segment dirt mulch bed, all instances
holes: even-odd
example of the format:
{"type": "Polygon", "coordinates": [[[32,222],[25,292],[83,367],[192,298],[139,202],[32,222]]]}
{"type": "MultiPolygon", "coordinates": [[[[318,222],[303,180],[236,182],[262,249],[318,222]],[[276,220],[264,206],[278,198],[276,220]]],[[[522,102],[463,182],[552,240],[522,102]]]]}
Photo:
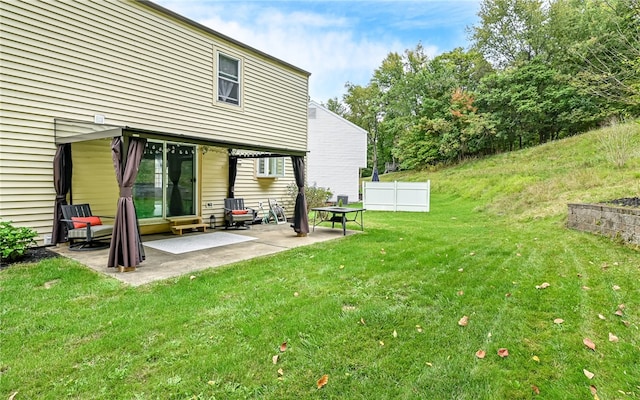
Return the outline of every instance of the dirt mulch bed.
{"type": "Polygon", "coordinates": [[[10,261],[3,259],[0,262],[0,270],[8,267],[15,264],[22,263],[36,263],[42,260],[50,258],[60,257],[60,255],[43,247],[34,247],[29,249],[28,249],[24,256],[14,261],[10,261]]]}

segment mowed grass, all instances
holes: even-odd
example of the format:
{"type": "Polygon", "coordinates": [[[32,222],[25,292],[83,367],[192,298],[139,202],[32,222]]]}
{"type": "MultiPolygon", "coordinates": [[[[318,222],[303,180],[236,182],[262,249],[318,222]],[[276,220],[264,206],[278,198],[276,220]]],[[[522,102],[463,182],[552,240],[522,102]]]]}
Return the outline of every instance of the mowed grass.
{"type": "MultiPolygon", "coordinates": [[[[16,266],[0,271],[0,398],[29,399],[41,398],[114,399],[285,399],[307,398],[362,399],[594,399],[593,389],[601,399],[640,398],[640,253],[634,248],[603,237],[565,229],[565,209],[547,204],[529,213],[517,193],[527,194],[528,184],[516,190],[514,182],[527,178],[534,182],[575,180],[575,170],[558,165],[552,174],[544,148],[483,160],[425,175],[432,180],[431,213],[365,212],[365,233],[203,272],[132,289],[68,260],[49,260],[36,264],[16,266]],[[514,181],[497,191],[488,186],[510,167],[514,181]],[[316,382],[326,373],[329,382],[319,390],[316,382]],[[582,343],[587,337],[597,345],[594,352],[582,343]],[[502,207],[506,195],[519,205],[502,207]],[[497,356],[500,348],[508,349],[509,357],[497,356]],[[457,324],[463,316],[469,317],[467,327],[457,324]],[[487,351],[483,359],[475,357],[478,350],[487,351]],[[609,332],[618,337],[618,342],[609,341],[609,332]],[[590,380],[583,370],[596,374],[590,380]]],[[[617,181],[633,174],[632,167],[610,168],[604,160],[598,163],[617,181]]],[[[568,148],[590,145],[574,138],[566,144],[568,148]]],[[[596,140],[596,133],[582,137],[583,141],[596,140]]]]}

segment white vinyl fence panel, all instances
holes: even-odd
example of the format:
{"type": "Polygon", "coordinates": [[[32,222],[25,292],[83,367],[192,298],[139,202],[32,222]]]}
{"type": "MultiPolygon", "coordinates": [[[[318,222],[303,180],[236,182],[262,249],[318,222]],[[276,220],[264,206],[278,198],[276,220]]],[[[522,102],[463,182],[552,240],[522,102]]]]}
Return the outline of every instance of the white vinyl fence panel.
{"type": "Polygon", "coordinates": [[[363,207],[368,210],[383,211],[400,211],[423,212],[429,212],[430,202],[430,181],[422,182],[363,182],[363,207]]]}

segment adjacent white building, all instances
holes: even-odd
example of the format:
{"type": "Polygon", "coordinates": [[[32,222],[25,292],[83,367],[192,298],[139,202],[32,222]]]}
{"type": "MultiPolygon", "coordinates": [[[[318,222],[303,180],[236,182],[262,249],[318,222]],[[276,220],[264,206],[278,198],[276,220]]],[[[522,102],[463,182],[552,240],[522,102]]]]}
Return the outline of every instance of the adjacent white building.
{"type": "Polygon", "coordinates": [[[331,201],[337,201],[337,196],[346,195],[349,202],[357,202],[359,198],[359,188],[360,168],[365,168],[367,160],[367,131],[336,114],[314,101],[310,101],[308,112],[308,137],[307,178],[308,186],[327,187],[333,194],[331,201]]]}

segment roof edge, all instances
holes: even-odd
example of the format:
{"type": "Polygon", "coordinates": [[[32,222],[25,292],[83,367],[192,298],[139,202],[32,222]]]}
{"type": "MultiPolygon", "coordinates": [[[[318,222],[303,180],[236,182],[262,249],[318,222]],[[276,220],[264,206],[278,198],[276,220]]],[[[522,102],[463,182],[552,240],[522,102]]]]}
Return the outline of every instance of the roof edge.
{"type": "Polygon", "coordinates": [[[136,0],[137,3],[142,4],[146,6],[185,23],[193,27],[232,43],[238,46],[292,69],[309,77],[311,73],[303,69],[264,52],[223,34],[195,21],[162,6],[149,0],[136,0]]]}

